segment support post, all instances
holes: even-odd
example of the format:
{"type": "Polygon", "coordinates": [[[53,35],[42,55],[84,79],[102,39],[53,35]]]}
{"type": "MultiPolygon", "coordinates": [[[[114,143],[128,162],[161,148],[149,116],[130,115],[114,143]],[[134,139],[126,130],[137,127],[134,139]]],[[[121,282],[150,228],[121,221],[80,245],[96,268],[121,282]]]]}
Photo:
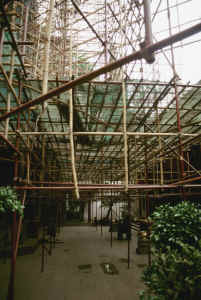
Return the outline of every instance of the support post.
{"type": "MultiPolygon", "coordinates": [[[[107,36],[108,38],[107,25],[107,0],[105,0],[104,5],[104,11],[105,17],[104,15],[105,19],[104,17],[105,26],[105,30],[104,35],[105,33],[104,49],[105,61],[105,65],[107,65],[108,61],[108,43],[107,38],[108,40],[107,36]]],[[[107,73],[105,73],[105,80],[107,80],[107,73]]]]}
{"type": "MultiPolygon", "coordinates": [[[[31,2],[30,2],[25,6],[25,10],[24,25],[23,39],[24,43],[25,43],[27,38],[28,24],[29,14],[30,6],[31,2]]],[[[24,44],[22,50],[22,54],[25,55],[25,49],[26,45],[24,44]]],[[[24,56],[23,58],[23,63],[24,61],[24,56]]]]}
{"type": "Polygon", "coordinates": [[[12,234],[12,246],[11,253],[12,251],[11,258],[11,268],[9,282],[8,291],[7,300],[14,300],[15,283],[15,279],[16,263],[15,251],[16,243],[16,237],[17,225],[16,212],[13,213],[12,234]]]}
{"type": "Polygon", "coordinates": [[[97,214],[98,210],[97,203],[97,197],[96,200],[96,225],[95,223],[96,227],[96,231],[98,228],[98,223],[97,214]]]}
{"type": "Polygon", "coordinates": [[[113,215],[112,211],[113,205],[112,201],[110,202],[111,210],[110,217],[111,215],[110,224],[111,231],[110,234],[110,245],[112,249],[113,243],[113,224],[112,223],[113,215]]]}
{"type": "MultiPolygon", "coordinates": [[[[23,216],[20,216],[18,221],[17,228],[16,237],[15,254],[15,260],[17,259],[17,255],[19,244],[21,230],[22,226],[22,222],[23,216]]],[[[29,172],[30,164],[29,157],[30,153],[28,151],[27,153],[27,176],[29,179],[29,172]]],[[[22,91],[22,82],[19,78],[19,99],[21,99],[22,91]]],[[[23,206],[25,203],[27,192],[25,189],[23,192],[22,202],[21,200],[23,206]]],[[[15,175],[18,176],[19,165],[19,161],[17,159],[16,164],[15,175]]],[[[18,112],[17,121],[17,129],[20,130],[20,115],[18,112]]],[[[19,148],[19,137],[17,136],[16,143],[16,147],[18,151],[19,148]]],[[[27,182],[29,183],[29,181],[27,178],[27,182]]],[[[15,179],[17,179],[16,176],[15,179]]],[[[30,116],[30,113],[29,114],[30,116]]],[[[29,138],[28,139],[29,141],[29,138]]]]}
{"type": "MultiPolygon", "coordinates": [[[[17,231],[16,238],[15,253],[15,261],[17,257],[17,255],[19,244],[20,236],[22,225],[22,221],[23,217],[21,216],[20,215],[18,222],[17,231]]],[[[27,193],[26,189],[23,193],[22,204],[23,206],[25,203],[27,193]]]]}
{"type": "Polygon", "coordinates": [[[102,213],[102,191],[101,193],[101,237],[103,234],[103,226],[102,213]]]}
{"type": "Polygon", "coordinates": [[[46,28],[46,35],[44,51],[44,60],[43,79],[43,84],[42,88],[43,94],[47,93],[48,89],[48,85],[49,69],[50,48],[51,38],[52,20],[53,18],[54,0],[50,0],[49,3],[49,8],[47,21],[46,28]]]}
{"type": "MultiPolygon", "coordinates": [[[[12,227],[11,237],[12,237],[11,259],[11,265],[10,274],[9,283],[8,287],[7,300],[14,300],[15,288],[15,282],[16,264],[17,250],[18,248],[17,235],[20,235],[21,226],[20,228],[18,222],[18,229],[17,226],[17,217],[16,210],[13,214],[12,219],[13,220],[12,227]]],[[[14,176],[13,180],[14,182],[17,177],[18,179],[19,162],[17,157],[15,161],[14,168],[14,176]]],[[[18,113],[17,120],[17,129],[20,129],[20,116],[18,113]]],[[[16,149],[18,152],[19,146],[19,140],[17,137],[16,142],[16,149]]],[[[19,93],[21,93],[21,82],[19,82],[19,93]]],[[[13,54],[11,59],[13,58],[14,60],[14,58],[13,54]]],[[[10,81],[11,79],[13,77],[10,77],[10,81]]],[[[11,53],[14,54],[14,51],[11,53]]]]}
{"type": "MultiPolygon", "coordinates": [[[[75,162],[75,151],[74,144],[73,125],[73,91],[71,88],[69,91],[69,132],[70,140],[71,158],[71,162],[73,179],[75,190],[75,194],[78,201],[80,197],[79,192],[77,176],[75,162]]],[[[70,66],[69,68],[70,70],[69,75],[71,79],[72,77],[72,53],[73,49],[72,44],[72,26],[71,24],[70,31],[70,54],[69,52],[70,60],[70,66]]]]}
{"type": "Polygon", "coordinates": [[[91,200],[88,200],[88,223],[91,223],[91,200]]]}
{"type": "Polygon", "coordinates": [[[1,28],[0,31],[0,63],[2,63],[3,50],[4,36],[4,28],[1,28]]]}
{"type": "MultiPolygon", "coordinates": [[[[179,104],[179,99],[177,83],[178,77],[176,70],[175,63],[175,59],[173,50],[173,46],[171,44],[170,50],[171,48],[171,55],[173,68],[174,82],[175,101],[176,106],[177,122],[177,129],[180,134],[181,134],[182,131],[181,126],[181,122],[179,104]]],[[[181,181],[184,177],[184,166],[183,151],[181,135],[179,135],[179,153],[180,159],[179,157],[180,171],[180,179],[181,181]]],[[[171,25],[171,21],[170,10],[169,0],[167,0],[167,6],[168,18],[169,30],[169,34],[172,35],[171,25]]],[[[184,200],[186,197],[183,189],[182,187],[181,192],[184,200]]]]}
{"type": "Polygon", "coordinates": [[[131,245],[130,240],[131,242],[131,203],[129,193],[127,193],[129,192],[125,193],[127,199],[128,207],[128,230],[127,228],[128,232],[127,234],[128,246],[128,269],[130,269],[130,259],[131,245]]]}

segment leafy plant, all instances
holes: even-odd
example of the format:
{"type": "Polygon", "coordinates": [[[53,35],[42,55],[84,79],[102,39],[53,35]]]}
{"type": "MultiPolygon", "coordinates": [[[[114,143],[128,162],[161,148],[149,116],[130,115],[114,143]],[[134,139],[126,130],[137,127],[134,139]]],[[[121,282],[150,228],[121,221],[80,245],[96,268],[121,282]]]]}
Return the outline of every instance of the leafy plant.
{"type": "Polygon", "coordinates": [[[24,206],[21,203],[17,198],[17,194],[15,190],[9,186],[5,187],[0,187],[0,212],[6,213],[7,212],[17,212],[20,214],[18,215],[23,215],[24,206]]]}
{"type": "Polygon", "coordinates": [[[175,206],[164,205],[157,208],[153,214],[152,218],[153,222],[152,229],[151,241],[154,248],[159,250],[163,252],[167,250],[169,246],[171,250],[176,249],[181,249],[180,244],[181,242],[186,243],[195,247],[198,247],[199,240],[201,237],[201,210],[193,204],[189,202],[185,201],[175,206]]]}
{"type": "Polygon", "coordinates": [[[143,300],[160,300],[158,296],[155,296],[151,295],[143,290],[144,291],[140,291],[139,293],[139,297],[141,297],[138,299],[143,300]]]}
{"type": "Polygon", "coordinates": [[[166,205],[157,208],[152,217],[152,232],[151,237],[153,258],[151,266],[149,266],[144,270],[142,278],[149,290],[156,298],[148,298],[145,293],[140,296],[140,300],[147,300],[151,299],[162,300],[181,300],[195,300],[200,299],[201,291],[201,210],[192,203],[185,201],[173,207],[166,205]]]}

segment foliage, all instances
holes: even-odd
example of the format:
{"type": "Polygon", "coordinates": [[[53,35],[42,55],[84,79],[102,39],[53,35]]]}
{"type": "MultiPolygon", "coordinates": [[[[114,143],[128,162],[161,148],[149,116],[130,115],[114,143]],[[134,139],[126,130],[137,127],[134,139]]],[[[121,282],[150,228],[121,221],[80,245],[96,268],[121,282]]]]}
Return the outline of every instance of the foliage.
{"type": "Polygon", "coordinates": [[[68,207],[66,213],[66,218],[69,220],[76,219],[80,219],[78,220],[83,221],[84,217],[85,202],[83,201],[68,201],[68,207]]]}
{"type": "Polygon", "coordinates": [[[8,186],[6,187],[2,186],[1,188],[0,186],[0,212],[6,213],[7,212],[17,212],[20,214],[18,215],[23,215],[23,211],[24,207],[21,203],[17,198],[17,194],[12,188],[8,186]]]}
{"type": "Polygon", "coordinates": [[[195,247],[198,247],[199,240],[201,237],[201,210],[193,204],[189,202],[185,201],[175,206],[164,205],[157,208],[153,214],[152,218],[153,222],[152,229],[151,241],[154,248],[163,252],[166,251],[168,246],[172,249],[181,249],[180,242],[186,243],[195,247]]]}
{"type": "Polygon", "coordinates": [[[155,296],[151,295],[143,290],[144,291],[140,291],[139,294],[139,299],[142,300],[161,300],[157,297],[159,296],[155,296]]]}
{"type": "Polygon", "coordinates": [[[201,294],[201,254],[200,249],[196,249],[187,244],[181,244],[182,252],[178,251],[170,251],[166,253],[157,254],[150,267],[144,270],[143,279],[148,287],[157,295],[158,295],[160,300],[170,300],[168,299],[179,300],[181,299],[186,300],[194,300],[198,299],[201,294]]]}
{"type": "Polygon", "coordinates": [[[166,205],[158,207],[153,215],[152,220],[153,221],[151,238],[153,250],[153,257],[152,264],[145,269],[142,278],[146,285],[154,296],[151,298],[142,292],[140,300],[170,300],[195,300],[200,299],[201,291],[201,210],[192,203],[185,201],[173,207],[166,205]]]}

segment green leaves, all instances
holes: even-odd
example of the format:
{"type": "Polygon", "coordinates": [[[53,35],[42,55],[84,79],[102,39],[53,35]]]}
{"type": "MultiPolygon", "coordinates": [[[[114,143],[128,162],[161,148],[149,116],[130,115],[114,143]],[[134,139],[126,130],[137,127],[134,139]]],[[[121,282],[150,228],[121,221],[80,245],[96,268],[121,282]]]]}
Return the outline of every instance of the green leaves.
{"type": "Polygon", "coordinates": [[[162,300],[162,299],[156,296],[150,295],[145,292],[146,291],[141,291],[139,292],[139,296],[140,298],[138,299],[143,300],[162,300]]]}
{"type": "Polygon", "coordinates": [[[185,201],[175,206],[167,206],[169,205],[160,206],[153,214],[152,218],[153,222],[151,240],[153,246],[161,251],[166,251],[167,246],[169,246],[173,249],[180,249],[179,241],[193,245],[196,247],[198,246],[199,236],[201,236],[201,211],[194,204],[185,201]]]}
{"type": "Polygon", "coordinates": [[[23,215],[24,206],[21,203],[17,198],[17,194],[11,187],[7,186],[8,187],[0,187],[0,212],[4,213],[11,212],[15,212],[15,211],[19,213],[19,215],[23,215]]]}
{"type": "Polygon", "coordinates": [[[176,252],[172,251],[161,255],[158,252],[158,256],[153,260],[152,265],[145,270],[143,275],[143,279],[148,288],[156,295],[163,297],[161,299],[169,300],[171,298],[179,300],[182,299],[189,299],[194,300],[199,299],[199,295],[201,295],[201,255],[200,251],[196,250],[192,251],[192,247],[191,247],[186,244],[183,248],[183,253],[176,252]]]}
{"type": "MultiPolygon", "coordinates": [[[[157,298],[159,300],[178,300],[182,299],[187,300],[196,300],[200,298],[201,292],[201,210],[193,204],[189,202],[183,202],[173,207],[166,205],[158,207],[152,217],[153,224],[151,237],[153,257],[152,264],[145,269],[142,278],[149,289],[157,298]]],[[[149,299],[142,294],[143,299],[149,299]]]]}

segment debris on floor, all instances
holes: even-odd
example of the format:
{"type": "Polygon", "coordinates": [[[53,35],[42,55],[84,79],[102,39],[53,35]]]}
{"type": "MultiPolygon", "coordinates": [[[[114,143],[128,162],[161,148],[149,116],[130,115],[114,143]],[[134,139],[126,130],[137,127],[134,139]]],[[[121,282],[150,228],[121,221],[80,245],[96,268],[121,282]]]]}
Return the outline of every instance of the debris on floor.
{"type": "Polygon", "coordinates": [[[107,274],[111,275],[115,275],[119,274],[119,273],[117,269],[113,264],[109,263],[102,263],[100,264],[102,268],[104,273],[107,274]]]}

